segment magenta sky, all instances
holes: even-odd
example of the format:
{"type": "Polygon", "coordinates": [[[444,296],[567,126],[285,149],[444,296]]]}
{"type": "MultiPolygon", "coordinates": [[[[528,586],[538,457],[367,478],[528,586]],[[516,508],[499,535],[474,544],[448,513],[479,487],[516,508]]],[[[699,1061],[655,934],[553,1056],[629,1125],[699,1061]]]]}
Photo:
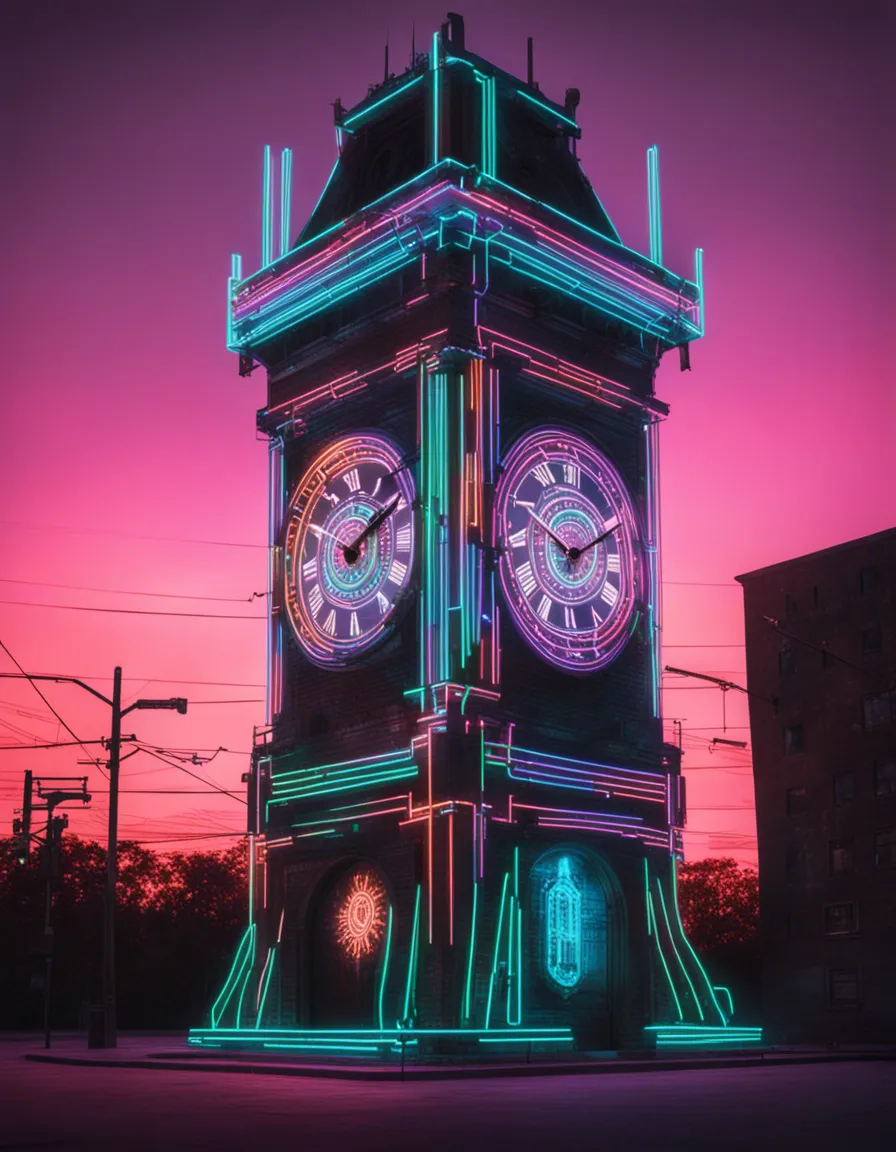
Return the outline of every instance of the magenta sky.
{"type": "MultiPolygon", "coordinates": [[[[127,697],[188,695],[190,715],[133,714],[125,729],[166,747],[235,751],[193,771],[236,791],[263,708],[264,634],[261,622],[17,607],[6,601],[261,617],[265,581],[266,463],[253,418],[264,399],[262,372],[242,381],[224,345],[226,279],[231,251],[242,252],[246,272],[259,261],[261,152],[264,143],[294,148],[294,222],[305,220],[334,161],[331,102],[355,103],[380,76],[387,27],[395,70],[407,60],[413,21],[421,46],[446,13],[436,3],[148,0],[119,3],[14,0],[6,5],[3,34],[3,369],[0,375],[0,639],[28,670],[86,676],[108,693],[113,665],[123,664],[127,697]],[[159,593],[223,598],[172,600],[159,593]],[[156,594],[107,595],[92,588],[156,594]]],[[[707,337],[692,349],[693,372],[683,375],[669,356],[658,389],[673,409],[664,431],[662,467],[667,662],[743,680],[741,597],[733,575],[896,524],[896,409],[892,361],[892,295],[884,276],[894,257],[893,101],[884,80],[895,9],[885,1],[582,0],[498,0],[465,8],[468,46],[509,70],[524,73],[526,36],[535,37],[536,77],[549,97],[581,88],[582,164],[626,243],[647,249],[645,149],[660,145],[665,264],[690,275],[695,245],[706,248],[707,337]]],[[[689,856],[728,854],[755,860],[749,755],[707,751],[721,721],[721,697],[692,683],[665,691],[667,717],[683,717],[690,807],[689,856]]],[[[135,790],[202,789],[204,785],[142,753],[126,761],[121,832],[148,841],[241,829],[243,806],[223,796],[138,794],[135,790]]],[[[72,813],[71,831],[101,836],[107,806],[100,773],[76,765],[81,749],[0,753],[0,829],[7,829],[25,766],[45,775],[90,772],[93,810],[72,813]]],[[[0,744],[56,739],[59,728],[29,685],[0,680],[0,744]]],[[[49,685],[47,696],[84,741],[108,733],[108,710],[74,688],[49,685]]],[[[743,701],[728,695],[729,737],[748,739],[743,701]]],[[[0,651],[0,671],[16,670],[0,651]]]]}

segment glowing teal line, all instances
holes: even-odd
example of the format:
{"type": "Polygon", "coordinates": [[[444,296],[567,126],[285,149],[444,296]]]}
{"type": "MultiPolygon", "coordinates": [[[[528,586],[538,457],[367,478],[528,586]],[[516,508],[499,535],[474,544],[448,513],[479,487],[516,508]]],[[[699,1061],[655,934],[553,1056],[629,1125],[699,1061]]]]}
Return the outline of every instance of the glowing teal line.
{"type": "Polygon", "coordinates": [[[580,127],[577,122],[567,117],[548,105],[538,100],[519,88],[516,93],[528,101],[553,118],[558,119],[574,129],[578,132],[580,127]]]}
{"type": "Polygon", "coordinates": [[[284,783],[299,784],[310,782],[312,777],[323,779],[340,779],[348,775],[356,775],[368,772],[416,766],[406,750],[393,757],[386,756],[361,762],[347,762],[310,766],[306,768],[291,769],[275,774],[274,786],[289,786],[284,783]]]}
{"type": "MultiPolygon", "coordinates": [[[[332,1037],[350,1037],[359,1041],[394,1040],[405,1039],[409,1044],[408,1030],[398,1027],[391,1029],[358,1028],[336,1029],[312,1029],[270,1028],[262,1029],[260,1037],[252,1027],[205,1029],[190,1029],[190,1037],[199,1040],[212,1036],[216,1042],[234,1041],[240,1038],[262,1040],[268,1035],[301,1041],[303,1037],[317,1040],[332,1037]]],[[[467,1037],[483,1036],[512,1038],[520,1035],[519,1030],[514,1028],[473,1029],[465,1028],[430,1028],[422,1027],[413,1029],[413,1036],[423,1038],[430,1036],[457,1035],[467,1037]]],[[[558,1037],[571,1036],[571,1028],[554,1026],[526,1028],[524,1033],[558,1037]]],[[[670,1025],[665,1027],[673,1028],[678,1026],[670,1025]]]]}
{"type": "Polygon", "coordinates": [[[270,265],[272,256],[272,230],[271,207],[271,145],[265,145],[263,160],[263,192],[261,262],[263,266],[270,265]]]}
{"type": "Polygon", "coordinates": [[[245,974],[242,981],[242,985],[237,1005],[236,1017],[237,1027],[239,1027],[241,1019],[243,1001],[252,971],[255,954],[254,950],[256,931],[256,927],[254,923],[250,925],[250,943],[246,958],[245,974]]]}
{"type": "Polygon", "coordinates": [[[681,920],[680,911],[678,903],[677,876],[677,865],[674,856],[672,860],[673,903],[681,936],[690,952],[708,988],[710,997],[720,1017],[723,1026],[728,1026],[728,1021],[719,1004],[708,976],[702,964],[690,943],[681,920]]]}
{"type": "Polygon", "coordinates": [[[727,996],[729,1007],[729,1012],[730,1016],[734,1016],[734,1007],[732,994],[728,988],[723,986],[714,986],[714,991],[719,992],[724,992],[727,996]]]}
{"type": "Polygon", "coordinates": [[[675,1002],[680,1021],[684,1019],[684,1015],[682,1010],[680,1001],[665,958],[657,927],[652,895],[648,890],[647,895],[649,916],[651,916],[654,930],[653,933],[660,959],[665,972],[670,989],[675,1002]]]}
{"type": "MultiPolygon", "coordinates": [[[[467,967],[464,1018],[470,1020],[472,1012],[472,984],[474,963],[478,896],[478,885],[474,878],[470,940],[467,967]]],[[[475,822],[477,817],[474,810],[473,818],[475,822]]]]}
{"type": "Polygon", "coordinates": [[[432,162],[435,166],[439,161],[440,96],[439,87],[439,32],[433,34],[431,59],[430,64],[433,77],[433,143],[432,162]]]}
{"type": "Polygon", "coordinates": [[[418,883],[416,894],[412,936],[408,964],[408,971],[404,1004],[404,1014],[403,1019],[406,1021],[410,1019],[410,1007],[412,991],[416,973],[420,913],[421,887],[418,883]]]}
{"type": "Polygon", "coordinates": [[[574,1042],[574,1037],[570,1036],[556,1037],[549,1037],[522,1035],[517,1034],[512,1037],[477,1037],[479,1043],[493,1043],[497,1044],[502,1043],[570,1043],[574,1042]]]}
{"type": "Polygon", "coordinates": [[[661,906],[663,913],[669,939],[676,958],[690,988],[701,1022],[705,1019],[703,1011],[693,983],[676,945],[668,916],[660,878],[656,877],[661,906]]]}
{"type": "Polygon", "coordinates": [[[388,907],[386,937],[384,951],[383,966],[378,995],[378,1020],[380,1029],[383,1030],[383,1003],[390,958],[393,915],[391,903],[388,907]]]}
{"type": "Polygon", "coordinates": [[[650,239],[650,259],[657,265],[662,265],[662,239],[660,195],[658,149],[655,145],[647,149],[648,192],[649,227],[650,239]]]}
{"type": "Polygon", "coordinates": [[[349,131],[349,125],[367,116],[385,104],[397,97],[405,94],[419,82],[423,80],[423,76],[419,75],[392,92],[383,97],[371,105],[358,111],[343,121],[342,126],[344,130],[349,131]]]}
{"type": "Polygon", "coordinates": [[[235,954],[231,969],[219,995],[211,1010],[212,1029],[216,1028],[217,1022],[226,1009],[235,987],[242,973],[242,967],[245,960],[245,948],[253,925],[249,925],[246,929],[235,954]],[[219,1009],[222,1000],[224,1001],[223,1006],[219,1009]]]}
{"type": "Polygon", "coordinates": [[[281,150],[281,192],[280,207],[281,215],[280,256],[286,255],[289,249],[291,195],[292,151],[289,147],[281,150]]]}
{"type": "Polygon", "coordinates": [[[498,969],[498,963],[503,925],[504,907],[509,877],[509,873],[505,873],[502,890],[501,901],[495,943],[494,955],[488,995],[485,1019],[485,1029],[489,1030],[491,1008],[492,1004],[494,985],[498,969]]]}
{"type": "Polygon", "coordinates": [[[259,1029],[264,1012],[268,990],[276,958],[276,951],[277,945],[272,945],[268,951],[268,960],[264,977],[264,982],[261,1000],[257,1014],[255,1028],[259,1029]]]}
{"type": "Polygon", "coordinates": [[[415,778],[418,774],[418,769],[416,765],[408,769],[370,775],[360,775],[356,778],[330,787],[316,787],[312,785],[283,790],[279,795],[268,803],[277,804],[297,799],[306,799],[318,796],[347,792],[400,779],[415,778]]]}
{"type": "Polygon", "coordinates": [[[703,336],[705,332],[704,286],[703,263],[703,249],[698,247],[695,251],[695,281],[698,292],[698,298],[700,313],[700,323],[699,327],[700,335],[703,336]]]}

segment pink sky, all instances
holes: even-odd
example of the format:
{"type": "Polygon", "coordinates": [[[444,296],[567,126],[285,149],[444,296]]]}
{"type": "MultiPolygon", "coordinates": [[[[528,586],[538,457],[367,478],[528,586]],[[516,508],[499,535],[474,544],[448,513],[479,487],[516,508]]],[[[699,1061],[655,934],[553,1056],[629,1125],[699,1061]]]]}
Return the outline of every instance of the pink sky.
{"type": "MultiPolygon", "coordinates": [[[[10,5],[2,66],[12,94],[3,111],[3,365],[0,406],[0,639],[29,671],[77,675],[110,693],[112,667],[123,665],[126,697],[187,695],[190,714],[134,713],[124,728],[167,748],[231,750],[196,773],[239,792],[255,724],[263,724],[264,628],[257,619],[208,619],[18,607],[6,601],[261,617],[265,582],[266,462],[253,417],[264,401],[263,374],[242,381],[225,346],[225,285],[231,251],[242,252],[246,272],[258,265],[262,145],[294,148],[293,220],[304,222],[334,161],[331,102],[355,103],[380,76],[387,27],[394,70],[405,66],[414,21],[420,46],[446,14],[438,4],[344,2],[337,7],[276,3],[57,3],[10,5]]],[[[626,244],[647,248],[645,149],[660,145],[665,264],[691,275],[694,246],[705,247],[707,337],[692,348],[692,372],[681,375],[671,355],[661,370],[657,391],[672,407],[662,447],[666,662],[744,682],[743,629],[737,574],[896,524],[896,414],[885,268],[895,254],[892,208],[895,190],[884,54],[895,30],[891,5],[868,3],[603,0],[600,4],[494,2],[466,9],[467,46],[509,70],[524,73],[527,35],[535,37],[536,77],[547,95],[560,101],[567,86],[581,88],[582,164],[626,244]]],[[[684,718],[689,804],[688,857],[729,854],[756,860],[749,753],[708,751],[721,723],[721,695],[690,680],[665,691],[666,715],[684,718]]],[[[142,753],[124,765],[121,833],[169,848],[245,825],[242,805],[222,795],[137,793],[205,786],[142,753]]],[[[26,766],[44,776],[90,774],[92,810],[72,810],[71,831],[101,838],[106,817],[105,783],[77,749],[0,752],[0,829],[8,828],[26,766]]],[[[28,684],[0,681],[0,744],[57,739],[58,726],[28,684]]],[[[46,695],[81,739],[108,734],[108,709],[75,688],[49,685],[46,695]]],[[[728,694],[729,738],[749,739],[744,700],[728,694]]],[[[16,670],[0,651],[0,671],[16,670]]]]}

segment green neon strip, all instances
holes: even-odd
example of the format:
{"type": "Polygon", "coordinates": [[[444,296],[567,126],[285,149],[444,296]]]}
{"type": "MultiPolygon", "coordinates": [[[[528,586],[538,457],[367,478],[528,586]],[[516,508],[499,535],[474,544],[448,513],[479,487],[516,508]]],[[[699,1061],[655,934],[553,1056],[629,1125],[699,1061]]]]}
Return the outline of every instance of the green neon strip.
{"type": "Polygon", "coordinates": [[[417,959],[420,915],[421,887],[418,883],[417,887],[411,943],[409,954],[407,978],[404,1005],[404,1020],[409,1020],[411,1000],[416,980],[417,959]]]}
{"type": "Polygon", "coordinates": [[[678,996],[664,954],[656,927],[655,910],[654,912],[652,894],[648,893],[648,908],[653,922],[655,939],[658,953],[667,978],[668,983],[674,999],[679,1018],[679,1020],[683,1020],[684,1016],[678,996]]]}
{"type": "Polygon", "coordinates": [[[349,125],[367,116],[395,98],[404,95],[419,82],[424,78],[421,74],[366,108],[362,109],[343,121],[342,128],[350,132],[349,125]]]}
{"type": "Polygon", "coordinates": [[[538,100],[522,90],[517,89],[517,94],[533,104],[552,118],[557,119],[576,130],[578,132],[579,126],[575,121],[567,117],[548,105],[538,100]]]}
{"type": "Polygon", "coordinates": [[[719,992],[724,992],[727,998],[729,1007],[729,1015],[734,1016],[734,1007],[732,994],[728,988],[723,986],[714,986],[714,991],[719,992]]]}
{"type": "Polygon", "coordinates": [[[405,750],[390,756],[354,761],[340,762],[304,768],[292,769],[275,774],[274,787],[284,787],[284,782],[293,781],[297,784],[313,781],[328,780],[363,773],[416,765],[405,750]]]}
{"type": "Polygon", "coordinates": [[[235,987],[240,978],[245,960],[245,952],[252,926],[250,925],[246,929],[236,952],[230,971],[219,996],[212,1008],[211,1013],[212,1028],[214,1028],[226,1009],[235,987]]]}
{"type": "Polygon", "coordinates": [[[566,1037],[543,1037],[535,1035],[521,1035],[517,1034],[512,1037],[477,1037],[479,1043],[507,1044],[512,1043],[570,1043],[574,1042],[574,1037],[570,1036],[566,1037]]]}
{"type": "MultiPolygon", "coordinates": [[[[474,878],[470,938],[465,989],[464,1010],[464,1018],[470,1021],[472,1013],[472,985],[474,966],[476,932],[477,922],[478,886],[474,878]]],[[[476,820],[476,811],[472,819],[476,820]]]]}
{"type": "Polygon", "coordinates": [[[494,955],[486,1009],[485,1028],[489,1029],[490,1017],[495,981],[497,974],[503,924],[504,908],[509,878],[509,873],[505,873],[504,877],[498,923],[495,941],[494,955]]]}
{"type": "Polygon", "coordinates": [[[698,291],[698,299],[700,311],[700,325],[699,330],[702,337],[705,333],[704,290],[703,259],[703,249],[698,247],[695,251],[695,281],[698,291]]]}
{"type": "Polygon", "coordinates": [[[700,960],[689,941],[682,922],[678,902],[677,875],[677,864],[674,856],[671,863],[672,871],[673,893],[673,903],[679,929],[682,939],[689,950],[706,985],[711,999],[720,1017],[723,1026],[728,1026],[728,1021],[719,1004],[708,976],[700,960]]]}
{"type": "Polygon", "coordinates": [[[649,937],[652,933],[651,916],[649,900],[650,902],[649,884],[648,865],[646,857],[643,859],[645,878],[645,907],[647,923],[647,932],[649,937]]]}
{"type": "Polygon", "coordinates": [[[280,210],[281,214],[280,255],[286,255],[289,250],[292,160],[292,151],[289,147],[281,150],[281,187],[280,210]]]}
{"type": "Polygon", "coordinates": [[[383,1008],[384,996],[387,980],[389,964],[391,953],[391,946],[393,915],[391,903],[388,908],[386,936],[382,972],[378,993],[378,1016],[379,1028],[383,1030],[383,1008]]]}
{"type": "Polygon", "coordinates": [[[651,261],[658,265],[662,265],[662,242],[661,219],[659,173],[658,148],[654,145],[647,149],[648,191],[649,231],[650,257],[651,261]]]}
{"type": "Polygon", "coordinates": [[[271,263],[272,253],[271,185],[271,146],[265,144],[263,158],[263,187],[261,265],[266,266],[271,263]]]}
{"type": "Polygon", "coordinates": [[[254,946],[255,944],[256,928],[253,923],[250,927],[250,943],[246,957],[245,974],[242,979],[242,984],[237,1004],[236,1018],[236,1022],[238,1029],[241,1023],[243,999],[251,977],[255,954],[254,946]]]}
{"type": "Polygon", "coordinates": [[[413,778],[418,775],[417,765],[402,771],[394,771],[361,776],[326,787],[316,787],[312,785],[285,788],[269,803],[278,804],[297,799],[307,799],[313,797],[346,792],[364,788],[373,785],[401,779],[413,778]]]}
{"type": "MultiPolygon", "coordinates": [[[[409,1030],[398,1027],[391,1029],[358,1028],[338,1029],[311,1029],[267,1028],[258,1033],[252,1028],[190,1029],[190,1037],[200,1041],[205,1037],[213,1037],[217,1043],[242,1039],[260,1041],[271,1037],[301,1041],[306,1038],[316,1041],[331,1037],[355,1038],[359,1042],[373,1042],[379,1040],[408,1040],[409,1030]]],[[[513,1028],[473,1029],[465,1028],[415,1028],[411,1036],[416,1037],[454,1035],[473,1038],[480,1036],[502,1037],[515,1037],[520,1035],[520,1030],[513,1028]]],[[[572,1033],[570,1027],[534,1027],[525,1029],[525,1034],[536,1034],[540,1036],[570,1037],[572,1033]]],[[[677,1024],[659,1027],[678,1028],[677,1024]]]]}
{"type": "Polygon", "coordinates": [[[255,1028],[259,1029],[264,1013],[265,1005],[275,961],[276,951],[276,945],[269,947],[262,994],[257,1014],[255,1028]]]}
{"type": "Polygon", "coordinates": [[[511,924],[515,922],[515,932],[509,924],[509,955],[513,957],[514,949],[516,954],[511,964],[512,973],[516,981],[508,981],[508,1011],[507,1021],[509,1025],[520,1026],[522,1014],[522,941],[521,930],[522,914],[519,889],[519,847],[514,847],[514,891],[511,906],[516,912],[511,924]],[[515,983],[516,993],[516,1012],[512,1012],[512,989],[515,983]]]}
{"type": "Polygon", "coordinates": [[[433,120],[432,124],[433,132],[433,142],[432,165],[439,163],[439,122],[440,118],[439,65],[439,32],[433,33],[432,50],[430,65],[433,77],[433,120]]]}
{"type": "Polygon", "coordinates": [[[676,958],[690,988],[701,1022],[705,1019],[703,1011],[693,983],[676,945],[668,916],[660,877],[656,879],[662,909],[669,939],[676,958]]]}

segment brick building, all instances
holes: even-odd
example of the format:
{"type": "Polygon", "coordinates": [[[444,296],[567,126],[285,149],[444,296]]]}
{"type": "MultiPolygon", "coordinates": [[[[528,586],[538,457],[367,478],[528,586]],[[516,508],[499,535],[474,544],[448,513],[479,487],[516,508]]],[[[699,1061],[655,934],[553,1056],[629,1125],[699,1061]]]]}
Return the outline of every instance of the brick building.
{"type": "Polygon", "coordinates": [[[896,528],[738,576],[744,588],[747,662],[758,837],[765,1018],[770,1040],[893,1041],[896,1037],[896,528]]]}

